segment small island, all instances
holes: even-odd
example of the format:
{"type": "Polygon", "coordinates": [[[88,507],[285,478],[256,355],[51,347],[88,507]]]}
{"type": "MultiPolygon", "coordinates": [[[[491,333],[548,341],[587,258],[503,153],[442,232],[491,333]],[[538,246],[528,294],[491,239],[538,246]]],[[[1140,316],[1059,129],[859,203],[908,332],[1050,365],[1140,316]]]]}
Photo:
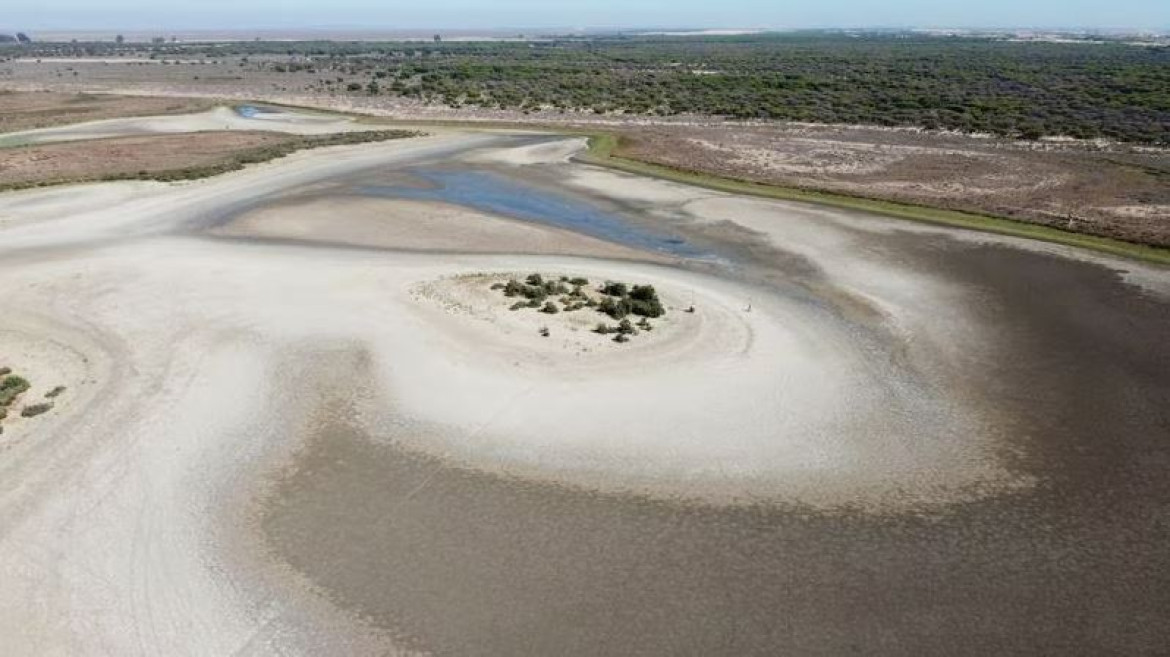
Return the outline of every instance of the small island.
{"type": "MultiPolygon", "coordinates": [[[[594,288],[586,278],[566,276],[546,277],[539,273],[532,273],[522,280],[514,278],[492,284],[490,289],[501,293],[505,299],[517,299],[509,308],[513,311],[532,310],[551,315],[566,312],[593,311],[613,320],[616,324],[601,320],[593,330],[600,335],[614,335],[613,342],[624,343],[641,332],[650,332],[655,328],[650,320],[664,317],[667,311],[652,285],[632,285],[624,282],[608,281],[594,288]],[[631,316],[637,317],[637,321],[631,321],[631,316]]],[[[541,328],[541,335],[548,337],[549,329],[541,328]]]]}

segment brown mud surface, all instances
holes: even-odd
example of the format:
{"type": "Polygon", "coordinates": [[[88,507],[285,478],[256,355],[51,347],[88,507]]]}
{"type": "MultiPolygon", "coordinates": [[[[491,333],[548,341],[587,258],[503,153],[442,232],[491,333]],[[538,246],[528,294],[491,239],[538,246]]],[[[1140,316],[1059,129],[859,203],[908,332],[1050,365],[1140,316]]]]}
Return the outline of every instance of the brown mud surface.
{"type": "Polygon", "coordinates": [[[0,91],[0,133],[21,131],[89,121],[128,117],[191,113],[205,110],[215,106],[215,102],[209,99],[114,95],[66,92],[18,92],[0,91]]]}
{"type": "Polygon", "coordinates": [[[979,312],[1001,342],[999,358],[968,382],[986,391],[1010,420],[1012,466],[1040,478],[1031,491],[958,505],[936,515],[827,512],[780,504],[716,506],[599,493],[472,471],[404,448],[394,437],[427,428],[387,425],[370,431],[333,416],[309,427],[310,443],[276,487],[262,524],[275,551],[343,606],[409,638],[416,647],[442,654],[1025,655],[1156,654],[1170,639],[1163,612],[1170,604],[1170,531],[1163,519],[1170,510],[1169,429],[1170,309],[1101,267],[999,246],[962,244],[935,236],[893,234],[876,240],[876,248],[897,249],[916,262],[977,291],[985,301],[979,312]]]}
{"type": "Polygon", "coordinates": [[[221,131],[180,134],[167,134],[111,138],[72,142],[0,148],[0,186],[19,186],[100,180],[104,178],[140,175],[144,178],[163,173],[228,164],[238,155],[297,140],[295,136],[266,132],[221,131]]]}

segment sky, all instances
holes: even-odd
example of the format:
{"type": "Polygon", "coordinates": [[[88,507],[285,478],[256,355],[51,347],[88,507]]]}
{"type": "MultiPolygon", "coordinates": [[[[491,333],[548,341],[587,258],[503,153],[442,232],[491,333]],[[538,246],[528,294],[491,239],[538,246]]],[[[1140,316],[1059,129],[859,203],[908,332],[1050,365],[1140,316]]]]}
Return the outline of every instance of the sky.
{"type": "Polygon", "coordinates": [[[1170,0],[794,0],[5,0],[0,16],[0,27],[15,29],[128,29],[322,28],[407,29],[434,28],[632,28],[650,27],[729,28],[878,27],[1063,27],[1170,29],[1170,0]]]}

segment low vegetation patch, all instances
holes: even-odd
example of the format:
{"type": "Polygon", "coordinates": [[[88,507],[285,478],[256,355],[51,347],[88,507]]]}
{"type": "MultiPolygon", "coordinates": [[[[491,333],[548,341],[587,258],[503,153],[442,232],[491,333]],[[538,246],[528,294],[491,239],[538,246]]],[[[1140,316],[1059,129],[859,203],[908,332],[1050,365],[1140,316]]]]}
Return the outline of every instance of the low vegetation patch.
{"type": "Polygon", "coordinates": [[[25,392],[30,388],[29,382],[20,376],[8,374],[0,382],[0,407],[9,407],[25,392]]]}
{"type": "Polygon", "coordinates": [[[492,284],[490,289],[500,292],[505,299],[516,299],[509,307],[513,311],[532,309],[551,315],[591,310],[617,321],[616,326],[601,321],[593,331],[600,335],[613,335],[615,342],[623,343],[642,332],[652,331],[654,327],[650,320],[664,317],[667,311],[653,285],[633,285],[619,281],[606,281],[597,286],[591,286],[589,280],[583,277],[546,277],[539,273],[532,273],[522,280],[515,278],[492,284]],[[631,321],[630,316],[638,318],[636,322],[631,321]]]}
{"type": "Polygon", "coordinates": [[[46,413],[53,408],[53,403],[38,403],[23,407],[21,413],[22,417],[34,417],[46,413]]]}
{"type": "Polygon", "coordinates": [[[895,218],[1056,243],[1164,265],[1170,264],[1170,249],[1069,231],[1009,218],[841,193],[764,183],[640,160],[629,156],[622,150],[620,136],[608,133],[589,134],[589,152],[582,160],[591,164],[621,171],[730,193],[801,202],[872,213],[895,218]]]}
{"type": "MultiPolygon", "coordinates": [[[[24,394],[30,390],[31,386],[30,382],[22,376],[13,373],[11,367],[0,367],[0,422],[6,420],[11,412],[15,412],[17,403],[24,394]]],[[[53,408],[54,404],[50,402],[41,402],[26,405],[18,411],[21,417],[29,418],[44,414],[53,408]]],[[[46,398],[53,399],[62,394],[67,389],[63,386],[57,386],[45,394],[46,398]]],[[[0,423],[0,435],[5,428],[0,423]]]]}
{"type": "Polygon", "coordinates": [[[250,133],[228,132],[117,138],[22,146],[0,149],[0,191],[23,189],[63,184],[128,180],[151,180],[167,182],[206,178],[242,169],[248,165],[272,161],[302,150],[325,147],[377,142],[420,136],[420,132],[401,130],[370,130],[326,135],[298,136],[269,133],[250,133]],[[176,152],[186,152],[186,157],[175,159],[176,152]],[[247,144],[253,141],[270,141],[259,145],[247,144]]]}

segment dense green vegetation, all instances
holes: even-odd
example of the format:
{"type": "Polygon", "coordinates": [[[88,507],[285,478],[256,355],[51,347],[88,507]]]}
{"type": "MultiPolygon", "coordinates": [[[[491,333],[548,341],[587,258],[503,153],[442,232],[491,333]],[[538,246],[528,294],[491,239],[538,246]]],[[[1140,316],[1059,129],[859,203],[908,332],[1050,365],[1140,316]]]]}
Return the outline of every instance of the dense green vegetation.
{"type": "Polygon", "coordinates": [[[240,66],[316,76],[312,86],[321,92],[361,95],[403,95],[451,105],[517,109],[533,112],[568,110],[668,115],[694,113],[740,118],[925,127],[1029,138],[1057,135],[1168,144],[1170,140],[1170,48],[1133,46],[1122,43],[1048,43],[890,33],[861,35],[811,32],[723,37],[617,37],[498,43],[346,43],[330,42],[130,45],[104,44],[34,44],[29,54],[106,54],[113,49],[149,49],[153,57],[223,59],[232,56],[252,58],[240,66]]]}
{"type": "MultiPolygon", "coordinates": [[[[589,308],[620,322],[616,327],[601,322],[594,331],[600,335],[616,334],[615,341],[624,342],[640,331],[653,331],[650,319],[663,317],[667,312],[652,285],[629,285],[623,282],[607,281],[595,290],[588,289],[589,280],[579,277],[546,278],[534,272],[521,281],[515,278],[492,284],[490,289],[502,292],[504,297],[520,299],[511,306],[510,310],[535,309],[550,315],[562,312],[574,312],[589,308]],[[631,315],[641,318],[635,325],[629,321],[631,315]]],[[[542,329],[542,335],[547,335],[547,329],[542,329]]]]}
{"type": "Polygon", "coordinates": [[[18,375],[7,374],[0,378],[0,409],[7,409],[21,395],[29,389],[30,385],[28,381],[18,375]]]}

